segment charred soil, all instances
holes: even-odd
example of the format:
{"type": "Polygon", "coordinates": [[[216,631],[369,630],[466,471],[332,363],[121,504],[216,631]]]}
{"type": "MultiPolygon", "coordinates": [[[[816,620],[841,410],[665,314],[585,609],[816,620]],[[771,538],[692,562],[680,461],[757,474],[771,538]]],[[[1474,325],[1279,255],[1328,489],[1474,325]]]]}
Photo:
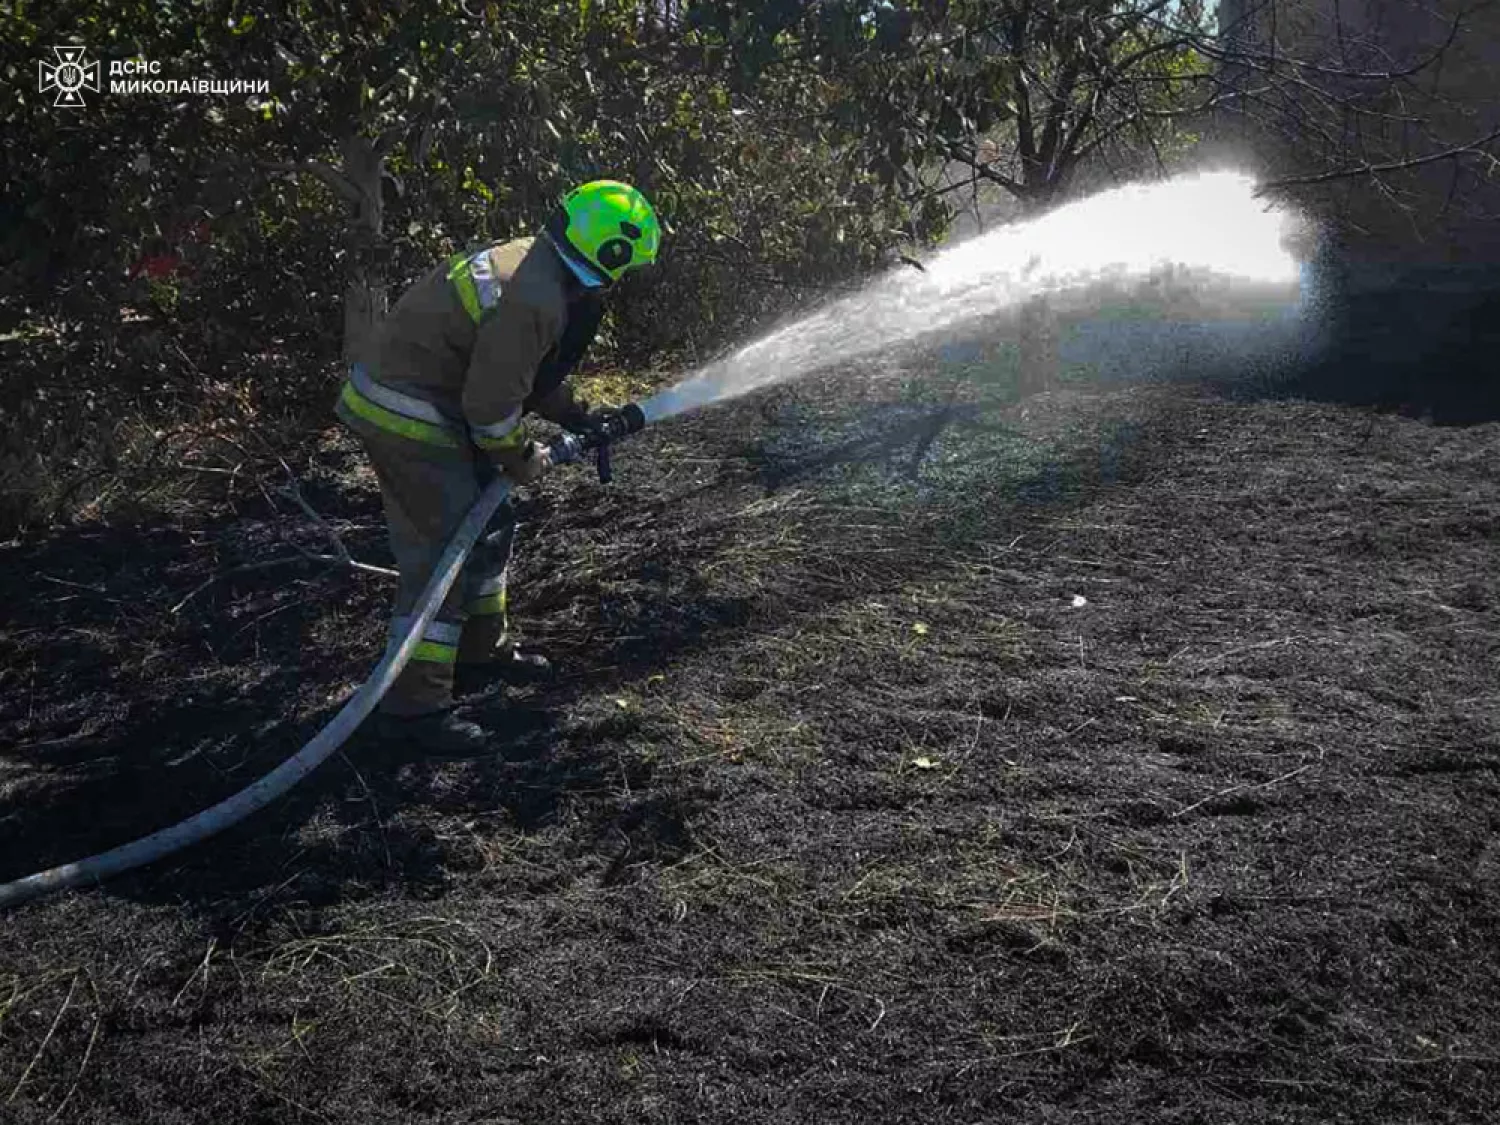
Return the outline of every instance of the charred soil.
{"type": "MultiPolygon", "coordinates": [[[[1453,429],[1309,402],[1234,402],[1192,385],[1057,391],[1002,408],[949,403],[934,440],[930,412],[883,385],[827,379],[666,423],[618,450],[612,486],[560,471],[524,498],[512,613],[562,670],[558,679],[476,698],[466,710],[497,732],[492,756],[445,762],[353,743],[271,810],[170,862],[0,916],[0,1118],[21,1122],[923,1122],[1491,1122],[1500,1108],[1500,424],[1453,429]]],[[[240,788],[295,751],[374,665],[383,642],[388,580],[306,561],[235,570],[325,546],[324,531],[272,493],[184,525],[68,531],[0,548],[0,881],[98,851],[173,822],[240,788]]],[[[357,447],[335,432],[309,459],[304,491],[358,559],[387,562],[378,498],[357,447]]]]}

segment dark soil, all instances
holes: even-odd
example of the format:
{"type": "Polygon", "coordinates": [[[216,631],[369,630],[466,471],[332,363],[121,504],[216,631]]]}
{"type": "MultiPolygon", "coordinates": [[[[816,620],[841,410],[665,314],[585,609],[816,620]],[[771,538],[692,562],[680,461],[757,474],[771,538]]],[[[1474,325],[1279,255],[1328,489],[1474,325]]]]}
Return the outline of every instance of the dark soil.
{"type": "MultiPolygon", "coordinates": [[[[928,443],[929,409],[889,386],[828,380],[669,422],[618,451],[614,485],[559,471],[526,500],[514,613],[564,674],[470,708],[499,735],[492,757],[437,762],[352,744],[282,802],[214,841],[92,891],[58,896],[0,915],[0,1119],[19,1122],[879,1122],[1484,1123],[1500,1114],[1500,424],[1458,429],[1303,402],[1235,402],[1189,386],[1059,391],[1000,409],[969,403],[928,443]]],[[[319,528],[273,494],[177,527],[77,530],[0,549],[0,881],[95,852],[173,822],[250,783],[310,738],[380,655],[388,581],[307,563],[212,575],[321,544],[319,528]]],[[[331,433],[304,487],[359,559],[386,560],[378,501],[357,448],[331,433]]]]}

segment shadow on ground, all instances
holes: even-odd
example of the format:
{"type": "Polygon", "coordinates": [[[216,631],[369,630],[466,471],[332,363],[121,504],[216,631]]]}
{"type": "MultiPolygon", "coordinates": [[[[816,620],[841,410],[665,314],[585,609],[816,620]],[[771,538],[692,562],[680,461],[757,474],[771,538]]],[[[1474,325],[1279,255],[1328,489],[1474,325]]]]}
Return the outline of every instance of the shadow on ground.
{"type": "Polygon", "coordinates": [[[1400,270],[1330,282],[1318,305],[1328,330],[1327,345],[1303,357],[1293,357],[1249,381],[1231,370],[1221,373],[1216,382],[1241,397],[1267,396],[1372,408],[1428,419],[1439,425],[1469,426],[1500,419],[1500,270],[1400,270]]]}
{"type": "MultiPolygon", "coordinates": [[[[1304,402],[1231,403],[1182,385],[1047,394],[976,420],[956,414],[908,472],[933,410],[865,380],[790,388],[660,427],[621,452],[608,490],[577,474],[550,477],[525,507],[515,613],[567,674],[474,710],[507,734],[504,752],[468,761],[405,760],[351,749],[245,827],[154,869],[7,913],[0,959],[0,1092],[19,1121],[517,1122],[670,1125],[683,1121],[1200,1121],[1488,1121],[1495,1116],[1495,943],[1500,932],[1500,713],[1494,705],[1497,426],[1452,430],[1304,402]]],[[[233,791],[297,748],[378,657],[387,589],[380,580],[305,569],[243,573],[169,613],[212,572],[282,549],[247,533],[288,523],[260,511],[220,526],[36,543],[0,554],[0,579],[30,595],[7,606],[0,692],[1,877],[123,840],[233,791]]],[[[349,480],[308,484],[361,558],[382,558],[373,493],[349,480]]]]}
{"type": "MultiPolygon", "coordinates": [[[[556,684],[510,690],[500,705],[479,700],[465,709],[497,731],[505,750],[468,763],[426,761],[356,739],[287,797],[213,840],[105,886],[105,895],[192,906],[220,922],[270,895],[316,907],[397,889],[421,898],[442,893],[457,865],[421,815],[500,817],[510,831],[535,831],[589,796],[601,863],[644,845],[619,826],[641,819],[630,799],[597,800],[650,782],[596,751],[638,735],[636,717],[589,702],[737,637],[891,590],[931,570],[935,541],[956,554],[1034,512],[1061,511],[1122,478],[1122,464],[1141,455],[1136,428],[1121,426],[1105,448],[1081,450],[1022,475],[996,472],[987,489],[914,519],[892,509],[855,533],[814,513],[788,514],[827,556],[853,555],[879,539],[880,567],[787,593],[702,578],[742,552],[742,506],[771,502],[839,467],[877,466],[918,481],[925,454],[944,432],[1009,433],[972,405],[852,404],[821,419],[856,435],[839,440],[794,412],[769,426],[765,401],[682,422],[677,430],[723,451],[712,473],[691,484],[644,441],[631,450],[630,483],[603,490],[575,476],[525,503],[515,610],[567,671],[556,684]]],[[[316,531],[265,511],[200,527],[72,531],[7,549],[0,565],[29,596],[13,607],[3,638],[6,702],[0,705],[0,773],[15,794],[0,812],[0,881],[116,846],[206,808],[274,767],[317,733],[376,660],[385,608],[383,580],[299,563],[231,574],[205,588],[213,575],[287,553],[286,544],[316,546],[316,531]]],[[[356,557],[384,557],[377,498],[318,479],[307,486],[315,506],[341,526],[356,557]]]]}

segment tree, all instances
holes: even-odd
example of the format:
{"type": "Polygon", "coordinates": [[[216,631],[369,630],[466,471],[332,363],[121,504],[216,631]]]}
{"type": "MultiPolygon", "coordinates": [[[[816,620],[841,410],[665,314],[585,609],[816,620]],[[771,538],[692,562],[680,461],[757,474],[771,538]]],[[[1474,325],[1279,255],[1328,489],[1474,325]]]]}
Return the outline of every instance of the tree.
{"type": "MultiPolygon", "coordinates": [[[[476,20],[458,0],[350,5],[293,0],[257,8],[257,14],[230,12],[225,27],[205,48],[222,62],[267,75],[274,94],[264,102],[241,106],[225,125],[236,132],[255,163],[244,172],[280,172],[316,176],[347,208],[343,350],[346,360],[365,358],[387,304],[386,185],[402,195],[405,183],[388,165],[400,146],[409,165],[419,165],[456,126],[451,107],[455,94],[505,66],[501,17],[476,20]]],[[[199,38],[213,21],[193,20],[199,38]]]]}
{"type": "MultiPolygon", "coordinates": [[[[1200,0],[835,0],[813,6],[776,3],[718,3],[700,17],[719,30],[748,74],[771,77],[776,88],[823,88],[829,93],[817,119],[834,121],[851,132],[850,149],[883,186],[897,191],[930,230],[945,220],[957,191],[988,186],[1005,192],[1023,215],[1039,212],[1062,200],[1081,170],[1099,164],[1138,169],[1143,153],[1162,168],[1183,136],[1182,122],[1203,108],[1194,102],[1194,85],[1210,68],[1196,46],[1208,21],[1200,0]]],[[[1048,310],[1037,300],[1021,311],[1022,371],[1026,388],[1040,389],[1054,366],[1048,310]]]]}
{"type": "Polygon", "coordinates": [[[1278,0],[1227,0],[1220,39],[1202,46],[1216,64],[1213,78],[1222,122],[1256,151],[1265,168],[1264,191],[1293,198],[1331,221],[1348,245],[1363,243],[1367,252],[1394,239],[1406,255],[1421,253],[1439,260],[1492,257],[1499,247],[1491,234],[1500,201],[1497,185],[1500,99],[1493,78],[1495,51],[1500,48],[1500,9],[1485,0],[1440,0],[1435,4],[1382,0],[1355,7],[1319,1],[1291,6],[1278,0]]]}

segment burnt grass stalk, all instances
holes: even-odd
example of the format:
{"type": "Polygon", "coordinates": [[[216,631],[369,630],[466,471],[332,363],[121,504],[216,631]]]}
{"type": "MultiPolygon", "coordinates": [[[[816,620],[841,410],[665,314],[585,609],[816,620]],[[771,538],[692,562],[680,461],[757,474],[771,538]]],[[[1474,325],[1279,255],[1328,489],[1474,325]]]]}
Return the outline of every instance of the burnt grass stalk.
{"type": "MultiPolygon", "coordinates": [[[[1500,702],[1497,698],[1500,425],[1451,428],[1298,400],[1234,401],[1202,386],[1067,387],[1020,399],[972,382],[922,395],[896,381],[832,375],[661,424],[618,450],[613,485],[561,471],[525,494],[512,601],[518,627],[559,664],[558,679],[476,698],[465,710],[497,732],[497,752],[474,760],[430,760],[354,742],[276,806],[206,844],[94,890],[34,903],[0,918],[0,1118],[27,1121],[818,1121],[1485,1122],[1500,1113],[1500,702]]],[[[87,525],[0,549],[0,880],[89,854],[173,822],[240,788],[302,745],[379,659],[390,580],[305,559],[249,570],[289,554],[327,552],[330,527],[357,560],[389,566],[377,493],[357,446],[334,430],[298,466],[303,495],[328,528],[273,489],[133,528],[87,525]]]]}

